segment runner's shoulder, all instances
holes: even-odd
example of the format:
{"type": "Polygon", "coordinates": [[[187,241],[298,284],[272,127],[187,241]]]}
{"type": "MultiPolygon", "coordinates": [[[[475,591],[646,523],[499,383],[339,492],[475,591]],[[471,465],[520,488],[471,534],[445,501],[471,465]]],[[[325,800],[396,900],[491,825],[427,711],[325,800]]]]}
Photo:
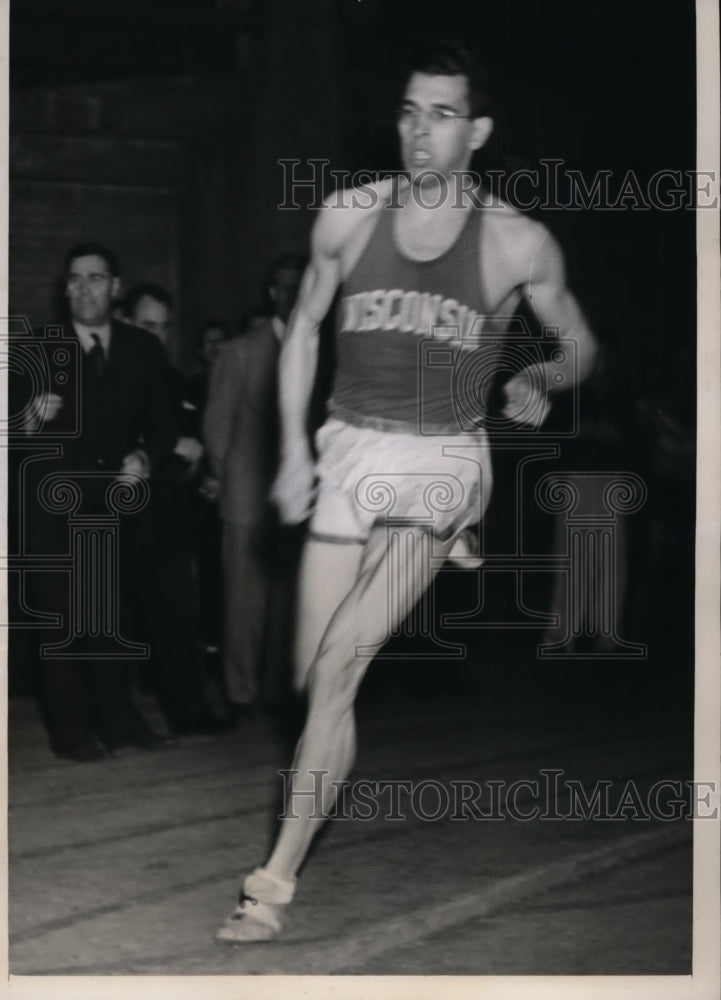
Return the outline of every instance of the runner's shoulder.
{"type": "Polygon", "coordinates": [[[530,245],[536,246],[550,238],[550,233],[545,224],[499,199],[495,199],[485,212],[485,225],[496,239],[502,240],[504,244],[519,244],[523,247],[530,245]]]}
{"type": "Polygon", "coordinates": [[[539,253],[548,254],[555,258],[560,252],[556,241],[545,224],[497,198],[485,212],[484,227],[486,238],[491,241],[495,253],[501,255],[509,265],[515,265],[525,271],[528,265],[538,258],[539,253]]]}
{"type": "Polygon", "coordinates": [[[324,198],[323,206],[315,223],[313,237],[314,248],[323,253],[330,255],[336,254],[368,226],[372,225],[378,213],[391,200],[393,180],[389,178],[355,187],[340,189],[324,198]]]}

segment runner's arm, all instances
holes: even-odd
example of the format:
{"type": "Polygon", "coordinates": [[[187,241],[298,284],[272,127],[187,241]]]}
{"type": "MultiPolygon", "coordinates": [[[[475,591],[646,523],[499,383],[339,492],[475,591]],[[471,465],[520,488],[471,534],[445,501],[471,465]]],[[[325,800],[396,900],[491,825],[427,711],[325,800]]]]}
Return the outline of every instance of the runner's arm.
{"type": "Polygon", "coordinates": [[[307,418],[317,367],[320,324],[330,307],[340,279],[340,263],[336,220],[327,214],[333,209],[326,208],[320,216],[313,235],[311,260],[303,278],[297,302],[290,319],[279,363],[279,377],[281,433],[280,465],[272,493],[283,521],[287,523],[300,523],[308,517],[312,503],[314,482],[313,459],[307,432],[307,418]]]}
{"type": "Polygon", "coordinates": [[[539,322],[543,327],[557,329],[559,340],[572,343],[560,343],[557,350],[552,350],[549,361],[530,366],[509,380],[504,387],[507,401],[503,414],[518,423],[542,424],[550,409],[548,394],[572,387],[585,379],[593,368],[598,349],[597,342],[575,298],[566,285],[564,262],[560,249],[547,231],[543,230],[543,237],[532,253],[524,293],[539,322]]]}

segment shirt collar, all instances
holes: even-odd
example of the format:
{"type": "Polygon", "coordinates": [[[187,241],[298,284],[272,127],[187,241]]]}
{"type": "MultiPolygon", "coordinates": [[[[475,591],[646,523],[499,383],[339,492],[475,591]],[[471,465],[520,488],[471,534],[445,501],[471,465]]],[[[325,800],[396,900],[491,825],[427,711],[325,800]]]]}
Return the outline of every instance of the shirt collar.
{"type": "Polygon", "coordinates": [[[88,353],[94,346],[93,334],[97,334],[104,351],[107,355],[109,349],[111,332],[111,327],[109,321],[102,325],[92,326],[86,326],[73,321],[73,326],[84,351],[88,353]]]}

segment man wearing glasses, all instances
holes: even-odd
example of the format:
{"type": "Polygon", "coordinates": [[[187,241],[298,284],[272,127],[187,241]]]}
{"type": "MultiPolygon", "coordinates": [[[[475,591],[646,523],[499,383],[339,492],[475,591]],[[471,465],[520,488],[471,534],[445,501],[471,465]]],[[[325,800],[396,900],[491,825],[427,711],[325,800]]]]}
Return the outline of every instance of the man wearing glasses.
{"type": "Polygon", "coordinates": [[[28,467],[30,474],[19,487],[34,551],[44,557],[68,555],[71,524],[88,517],[99,526],[115,524],[116,565],[105,561],[106,575],[99,570],[95,582],[82,578],[78,565],[69,573],[59,568],[33,574],[32,597],[39,611],[59,616],[59,626],[42,637],[52,648],[41,654],[41,679],[44,713],[52,749],[59,756],[83,763],[96,760],[126,745],[151,749],[159,740],[132,704],[130,671],[123,657],[123,620],[118,618],[125,590],[139,556],[133,516],[123,517],[123,498],[119,493],[116,506],[108,498],[116,483],[136,484],[149,479],[156,464],[171,451],[178,433],[162,347],[152,334],[111,317],[121,284],[115,255],[97,243],[85,243],[70,250],[65,259],[64,286],[68,321],[64,325],[64,340],[80,345],[76,355],[68,350],[53,350],[57,340],[39,338],[39,348],[48,347],[46,376],[29,407],[25,431],[38,444],[52,444],[28,467]],[[79,501],[70,512],[59,509],[48,489],[53,477],[67,496],[77,495],[79,501]],[[72,636],[69,649],[59,649],[68,630],[72,636]]]}
{"type": "Polygon", "coordinates": [[[292,524],[311,517],[300,580],[295,671],[298,689],[308,691],[308,717],[292,765],[290,786],[279,835],[267,863],[246,878],[239,906],[217,933],[218,940],[234,943],[268,939],[280,933],[311,840],[333,808],[338,785],[348,776],[355,757],[354,697],[374,653],[422,597],[445,558],[459,555],[465,530],[480,520],[490,497],[491,471],[484,421],[484,393],[499,365],[499,340],[525,297],[543,325],[557,327],[561,336],[576,341],[576,355],[524,367],[505,383],[503,416],[509,423],[539,426],[549,411],[548,393],[585,377],[593,363],[596,343],[566,285],[561,255],[546,228],[504,205],[484,206],[469,171],[471,158],[492,133],[491,106],[482,74],[465,48],[446,42],[420,53],[410,70],[397,122],[405,177],[333,196],[321,212],[312,237],[312,255],[281,356],[282,461],[274,492],[283,519],[292,524]],[[319,325],[340,289],[336,336],[337,366],[328,419],[317,436],[318,462],[304,431],[317,354],[319,325]]]}

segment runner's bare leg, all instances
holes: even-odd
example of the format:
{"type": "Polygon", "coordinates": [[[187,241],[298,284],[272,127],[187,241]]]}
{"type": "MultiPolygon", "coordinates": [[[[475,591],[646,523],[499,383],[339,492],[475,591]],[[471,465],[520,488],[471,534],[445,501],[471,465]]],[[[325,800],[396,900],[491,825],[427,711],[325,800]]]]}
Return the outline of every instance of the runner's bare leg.
{"type": "Polygon", "coordinates": [[[309,705],[305,729],[300,739],[292,766],[298,772],[291,781],[287,816],[282,820],[278,839],[265,868],[281,879],[294,878],[314,837],[325,820],[315,814],[317,805],[312,794],[318,783],[310,771],[325,771],[324,786],[326,793],[321,814],[327,815],[336,797],[333,782],[343,781],[351,771],[356,752],[354,705],[356,693],[372,657],[358,652],[357,647],[380,645],[427,590],[453,543],[433,540],[419,529],[404,528],[402,542],[391,552],[385,527],[374,529],[365,547],[309,541],[301,578],[299,649],[307,658],[309,705]],[[434,560],[428,559],[428,542],[432,545],[434,560]]]}

